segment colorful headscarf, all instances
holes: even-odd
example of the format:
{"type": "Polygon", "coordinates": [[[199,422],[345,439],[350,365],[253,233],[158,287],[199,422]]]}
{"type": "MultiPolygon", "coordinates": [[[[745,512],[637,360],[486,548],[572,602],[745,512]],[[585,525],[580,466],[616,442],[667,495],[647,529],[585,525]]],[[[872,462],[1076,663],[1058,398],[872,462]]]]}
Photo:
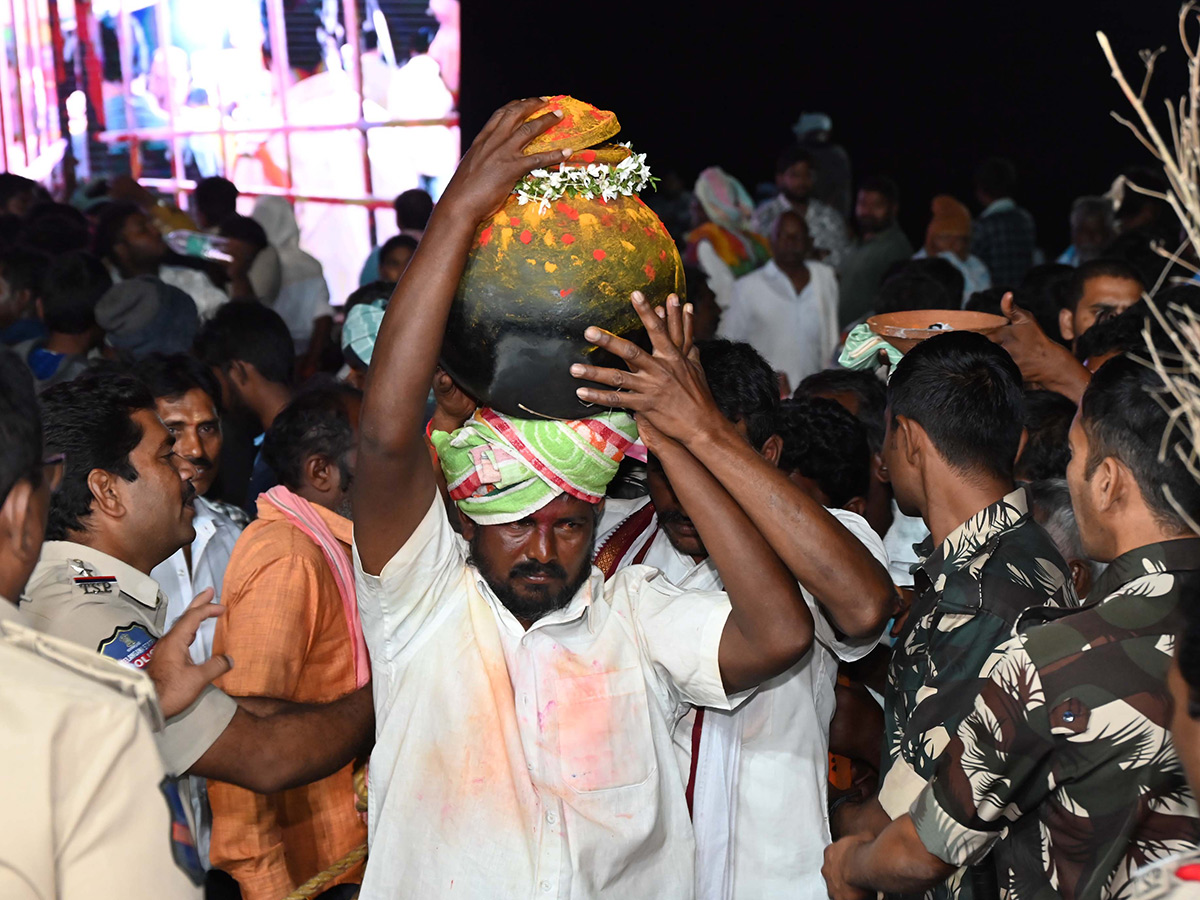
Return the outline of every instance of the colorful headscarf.
{"type": "Polygon", "coordinates": [[[567,421],[548,419],[516,419],[483,407],[455,433],[434,432],[430,435],[445,475],[450,495],[464,514],[481,525],[512,523],[530,515],[564,492],[590,503],[600,502],[626,451],[638,436],[633,417],[623,412],[605,413],[589,419],[567,421]]]}
{"type": "Polygon", "coordinates": [[[373,302],[356,304],[346,315],[341,340],[343,351],[352,350],[362,363],[369,366],[374,347],[387,305],[387,301],[379,300],[373,302]]]}
{"type": "Polygon", "coordinates": [[[710,167],[701,173],[694,187],[694,194],[709,221],[690,232],[686,237],[685,262],[691,265],[698,265],[697,250],[701,242],[708,241],[718,255],[731,269],[735,277],[740,277],[764,265],[771,257],[770,245],[766,239],[752,230],[751,221],[754,209],[753,203],[747,191],[739,181],[718,167],[710,167]]]}
{"type": "Polygon", "coordinates": [[[701,171],[694,188],[694,194],[710,221],[724,228],[736,231],[749,231],[754,206],[749,194],[739,180],[727,173],[719,167],[713,166],[701,171]]]}

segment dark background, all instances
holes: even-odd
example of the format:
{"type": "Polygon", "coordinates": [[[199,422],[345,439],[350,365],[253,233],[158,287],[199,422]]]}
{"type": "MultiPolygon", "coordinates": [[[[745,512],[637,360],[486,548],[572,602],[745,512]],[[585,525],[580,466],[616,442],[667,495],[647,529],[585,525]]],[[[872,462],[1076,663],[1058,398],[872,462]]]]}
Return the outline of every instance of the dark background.
{"type": "Polygon", "coordinates": [[[1104,29],[1130,81],[1141,84],[1140,49],[1167,46],[1150,91],[1156,116],[1164,98],[1178,99],[1185,91],[1185,60],[1177,35],[1177,5],[1169,0],[1007,0],[1003,3],[749,2],[719,6],[674,0],[600,4],[531,4],[477,0],[464,4],[462,19],[462,113],[464,150],[494,108],[515,97],[567,93],[619,114],[623,140],[631,140],[659,176],[674,167],[689,184],[706,165],[720,164],[748,186],[772,179],[775,155],[791,138],[790,127],[802,110],[824,110],[834,121],[834,138],[850,152],[856,177],[882,171],[898,179],[902,193],[901,222],[916,245],[922,240],[931,196],[949,191],[978,212],[971,188],[972,169],[986,155],[1007,155],[1019,168],[1018,200],[1037,218],[1040,243],[1051,260],[1067,245],[1069,204],[1077,195],[1104,192],[1122,166],[1153,163],[1147,151],[1109,113],[1130,113],[1093,34],[1104,29]]]}

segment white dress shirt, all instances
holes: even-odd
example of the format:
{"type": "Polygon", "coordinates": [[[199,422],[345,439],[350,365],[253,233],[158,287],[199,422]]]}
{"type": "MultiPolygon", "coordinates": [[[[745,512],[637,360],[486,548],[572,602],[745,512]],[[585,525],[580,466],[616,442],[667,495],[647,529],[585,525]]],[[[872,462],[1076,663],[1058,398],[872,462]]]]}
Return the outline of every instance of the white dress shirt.
{"type": "MultiPolygon", "coordinates": [[[[220,603],[224,576],[234,546],[243,529],[201,497],[195,499],[195,516],[193,522],[196,534],[191,546],[191,572],[182,548],[152,570],[150,574],[168,599],[165,629],[170,629],[199,593],[209,587],[215,588],[214,603],[220,603]]],[[[211,658],[216,619],[209,619],[202,623],[190,648],[190,656],[198,665],[211,658]]]]}
{"type": "Polygon", "coordinates": [[[629,566],[605,584],[598,569],[566,608],[541,618],[526,632],[467,561],[467,544],[451,530],[441,498],[435,498],[419,527],[377,576],[366,574],[355,549],[358,600],[372,665],[377,737],[369,773],[369,856],[361,896],[366,900],[393,900],[398,897],[549,898],[576,900],[605,897],[690,898],[693,894],[694,843],[671,733],[690,703],[729,709],[718,666],[718,648],[730,607],[725,593],[681,591],[648,566],[629,566]]]}
{"type": "MultiPolygon", "coordinates": [[[[800,587],[814,619],[815,639],[811,651],[791,669],[760,686],[756,693],[734,711],[705,710],[694,791],[693,814],[697,847],[697,897],[701,900],[826,899],[828,890],[820,873],[825,848],[830,842],[827,808],[828,764],[828,733],[834,710],[838,662],[859,660],[873,649],[880,636],[864,639],[841,638],[809,591],[800,587]]],[[[675,549],[664,532],[650,525],[628,550],[627,560],[650,540],[643,562],[660,570],[681,589],[723,590],[723,584],[712,560],[696,561],[675,549]]],[[[887,566],[887,556],[880,539],[860,515],[832,508],[828,511],[866,546],[881,564],[887,566]]],[[[650,500],[607,500],[597,545],[626,518],[650,500]]],[[[693,713],[682,720],[674,738],[685,780],[689,776],[693,713]]]]}
{"type": "Polygon", "coordinates": [[[792,390],[804,378],[827,367],[838,341],[837,311],[839,295],[835,273],[831,267],[819,262],[806,262],[810,277],[808,284],[798,293],[790,279],[773,260],[735,282],[730,307],[722,314],[718,335],[731,340],[747,342],[759,352],[775,370],[785,372],[792,390]]]}

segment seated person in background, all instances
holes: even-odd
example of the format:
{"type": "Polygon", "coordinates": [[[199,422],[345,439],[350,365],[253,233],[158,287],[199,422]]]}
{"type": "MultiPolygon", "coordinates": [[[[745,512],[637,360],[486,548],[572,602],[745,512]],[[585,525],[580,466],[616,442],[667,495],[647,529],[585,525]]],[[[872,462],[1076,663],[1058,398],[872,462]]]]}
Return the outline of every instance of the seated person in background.
{"type": "MultiPolygon", "coordinates": [[[[434,201],[428,192],[420,188],[413,188],[398,195],[393,204],[396,215],[396,222],[400,234],[411,238],[419,242],[424,232],[434,208],[434,201]]],[[[359,278],[360,285],[365,285],[383,278],[380,266],[381,252],[382,248],[374,248],[365,262],[359,278]]]]}
{"type": "Polygon", "coordinates": [[[254,206],[253,219],[261,225],[270,244],[278,255],[280,270],[280,285],[273,301],[260,297],[278,313],[288,325],[300,362],[301,377],[316,372],[317,364],[329,343],[333,321],[333,310],[330,304],[330,293],[321,263],[299,247],[300,232],[291,204],[281,197],[260,197],[254,206]]]}
{"type": "Polygon", "coordinates": [[[216,286],[204,272],[194,267],[173,264],[171,255],[161,233],[147,214],[134,204],[115,202],[107,205],[99,215],[96,226],[94,242],[95,253],[108,267],[114,282],[141,275],[151,275],[179,288],[192,297],[202,318],[208,318],[232,297],[249,298],[255,296],[246,275],[247,260],[239,259],[224,266],[229,279],[229,293],[216,286]]]}
{"type": "Polygon", "coordinates": [[[1073,201],[1070,216],[1071,245],[1058,257],[1057,262],[1074,268],[1098,258],[1116,235],[1114,205],[1112,199],[1102,196],[1082,196],[1073,201]]]}
{"type": "Polygon", "coordinates": [[[15,346],[14,350],[33,372],[38,391],[72,379],[87,368],[90,356],[102,340],[103,334],[96,322],[95,314],[97,303],[113,283],[104,265],[93,255],[80,251],[59,257],[46,269],[35,308],[47,331],[45,338],[32,338],[15,346]]]}
{"type": "Polygon", "coordinates": [[[928,226],[924,246],[915,254],[914,259],[931,258],[941,258],[947,260],[957,268],[964,278],[964,290],[956,308],[960,308],[973,293],[992,287],[992,280],[985,264],[977,257],[970,254],[972,227],[971,217],[967,207],[950,195],[940,195],[933,198],[931,205],[932,216],[928,226]]]}
{"type": "Polygon", "coordinates": [[[1142,297],[1145,287],[1137,270],[1125,262],[1117,259],[1099,258],[1080,265],[1075,271],[1063,296],[1063,305],[1059,313],[1059,329],[1063,340],[1073,347],[1080,337],[1095,324],[1116,315],[1138,302],[1142,297]]]}
{"type": "Polygon", "coordinates": [[[828,848],[824,871],[832,900],[862,898],[865,891],[916,893],[936,886],[962,865],[986,863],[994,872],[998,896],[1058,896],[1089,900],[1131,896],[1130,879],[1141,866],[1196,848],[1200,833],[1196,802],[1167,729],[1173,713],[1167,681],[1177,636],[1200,588],[1200,541],[1175,506],[1194,522],[1200,515],[1200,488],[1177,451],[1181,433],[1169,431],[1168,395],[1154,370],[1126,356],[1106,363],[1089,383],[1070,437],[1072,456],[1067,479],[1085,554],[1110,564],[1081,610],[1046,611],[994,652],[981,672],[967,715],[945,727],[954,735],[929,782],[878,837],[859,833],[828,848]]]}
{"type": "Polygon", "coordinates": [[[721,337],[734,341],[745,341],[763,355],[780,376],[781,395],[786,395],[805,377],[825,367],[837,346],[838,336],[837,316],[838,290],[835,273],[830,266],[810,259],[812,243],[804,216],[788,209],[777,216],[771,234],[772,260],[735,282],[730,307],[723,313],[719,333],[721,337]]]}
{"type": "Polygon", "coordinates": [[[1030,482],[1026,487],[1032,516],[1047,532],[1070,568],[1076,592],[1082,602],[1086,601],[1092,587],[1104,572],[1105,564],[1089,559],[1084,552],[1074,509],[1071,504],[1069,489],[1065,476],[1030,482]]]}
{"type": "Polygon", "coordinates": [[[1026,440],[1016,460],[1014,478],[1021,482],[1031,482],[1054,478],[1065,478],[1067,464],[1070,456],[1067,437],[1077,406],[1065,397],[1052,391],[1025,390],[1025,414],[1023,423],[1026,434],[1026,440]]]}
{"type": "Polygon", "coordinates": [[[40,289],[50,262],[47,256],[22,248],[0,251],[0,343],[11,346],[33,339],[45,338],[46,330],[37,313],[37,303],[40,298],[40,289]]]}
{"type": "MultiPolygon", "coordinates": [[[[266,436],[262,451],[281,483],[258,498],[259,515],[238,540],[227,569],[226,612],[216,624],[214,652],[238,659],[238,666],[216,683],[232,695],[267,697],[303,703],[325,703],[345,696],[368,682],[370,668],[358,615],[350,553],[352,526],[347,492],[352,480],[361,394],[345,386],[302,391],[276,418],[266,436]]],[[[213,816],[211,863],[236,878],[245,900],[278,900],[366,841],[366,828],[356,809],[352,763],[318,782],[265,796],[217,780],[208,784],[213,816]]],[[[361,882],[361,862],[340,874],[330,885],[361,882]]]]}
{"type": "Polygon", "coordinates": [[[397,283],[407,267],[418,244],[417,239],[405,234],[400,234],[388,239],[381,247],[379,251],[379,280],[393,284],[397,283]]]}
{"type": "MultiPolygon", "coordinates": [[[[1070,571],[1045,531],[1030,517],[1026,492],[1013,483],[1013,466],[1022,435],[1023,401],[1019,373],[1009,356],[978,333],[956,332],[925,339],[902,358],[888,383],[888,422],[884,456],[901,511],[922,516],[932,535],[921,549],[923,560],[914,572],[915,597],[890,661],[885,699],[886,744],[878,797],[864,804],[846,803],[837,809],[840,834],[879,833],[891,820],[904,815],[935,771],[937,760],[971,707],[979,686],[979,671],[994,648],[1012,636],[1018,620],[1028,609],[1042,606],[1073,607],[1077,604],[1070,571]]],[[[974,878],[957,876],[953,890],[969,890],[974,878]]]]}
{"type": "Polygon", "coordinates": [[[234,262],[225,266],[213,266],[213,277],[224,285],[231,298],[244,300],[255,299],[269,306],[276,304],[282,281],[281,261],[278,253],[268,240],[265,229],[254,218],[235,214],[223,219],[215,232],[226,240],[229,254],[234,257],[234,262]],[[250,289],[248,293],[234,283],[232,269],[245,270],[245,280],[250,289]]]}

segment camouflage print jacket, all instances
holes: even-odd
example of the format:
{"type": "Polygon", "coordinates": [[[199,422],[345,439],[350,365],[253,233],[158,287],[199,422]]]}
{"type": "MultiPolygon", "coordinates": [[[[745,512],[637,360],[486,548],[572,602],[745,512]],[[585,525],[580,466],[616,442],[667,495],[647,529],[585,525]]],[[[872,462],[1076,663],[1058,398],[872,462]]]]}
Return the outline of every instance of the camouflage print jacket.
{"type": "MultiPolygon", "coordinates": [[[[972,709],[981,684],[980,672],[995,648],[1014,636],[1017,621],[1027,610],[1045,605],[1070,608],[1079,606],[1069,569],[1046,532],[1029,515],[1024,488],[1019,488],[964,522],[934,550],[931,540],[916,548],[923,562],[914,571],[914,599],[907,623],[898,639],[889,668],[885,705],[885,752],[882,756],[879,801],[893,820],[906,813],[933,774],[936,762],[964,718],[972,709]]],[[[962,871],[928,896],[972,900],[993,894],[988,874],[980,871],[968,879],[962,871]]]]}
{"type": "Polygon", "coordinates": [[[996,651],[976,703],[937,766],[937,774],[911,808],[917,831],[928,851],[955,865],[976,862],[990,852],[1002,895],[1023,898],[1057,896],[1080,900],[1126,896],[1131,876],[1141,866],[1194,847],[1200,836],[1196,805],[1167,732],[1171,703],[1165,681],[1182,618],[1181,603],[1194,602],[1200,587],[1200,538],[1151,544],[1118,557],[1098,581],[1091,596],[1101,599],[1075,612],[1045,613],[1044,619],[996,651]]]}

